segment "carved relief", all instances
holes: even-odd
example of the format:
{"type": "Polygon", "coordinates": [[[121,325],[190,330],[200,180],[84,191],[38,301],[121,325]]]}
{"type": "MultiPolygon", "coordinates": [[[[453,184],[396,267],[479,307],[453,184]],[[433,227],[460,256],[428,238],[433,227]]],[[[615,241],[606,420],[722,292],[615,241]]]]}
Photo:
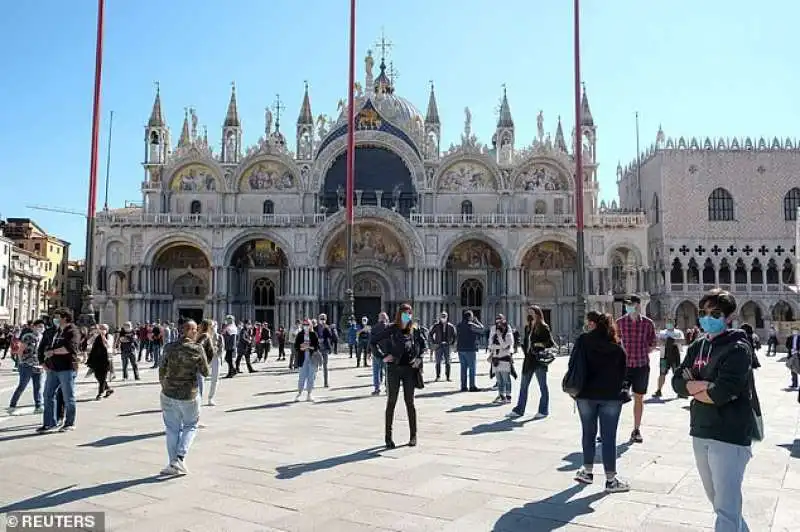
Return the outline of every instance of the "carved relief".
{"type": "Polygon", "coordinates": [[[522,262],[523,266],[531,270],[547,271],[550,270],[570,270],[576,268],[577,260],[575,252],[567,246],[559,242],[543,242],[530,249],[526,254],[522,262]]]}
{"type": "Polygon", "coordinates": [[[241,188],[244,190],[252,190],[256,191],[267,190],[284,190],[296,187],[295,178],[286,166],[280,163],[273,161],[263,161],[255,164],[244,172],[241,178],[241,188]]]}
{"type": "Polygon", "coordinates": [[[373,275],[360,275],[355,278],[353,290],[355,296],[363,296],[380,297],[384,296],[382,283],[373,275]]]}
{"type": "Polygon", "coordinates": [[[270,240],[264,239],[250,241],[242,245],[234,254],[232,260],[232,266],[239,268],[273,268],[286,266],[286,258],[283,250],[270,240]]]}
{"type": "Polygon", "coordinates": [[[448,191],[469,192],[493,190],[496,188],[494,178],[485,166],[471,162],[458,162],[448,168],[439,178],[439,190],[448,191]]]}
{"type": "Polygon", "coordinates": [[[122,244],[118,242],[113,242],[108,245],[106,256],[106,265],[111,266],[121,266],[124,262],[124,253],[122,244]]]}
{"type": "MultiPolygon", "coordinates": [[[[373,224],[361,224],[354,227],[353,242],[353,254],[355,260],[368,260],[382,262],[388,265],[402,265],[406,263],[405,255],[395,236],[385,229],[373,224]]],[[[342,232],[331,246],[328,258],[329,265],[344,265],[346,259],[345,234],[342,232]]]]}
{"type": "Polygon", "coordinates": [[[198,164],[191,164],[184,167],[175,174],[170,184],[170,188],[174,191],[209,192],[216,191],[218,187],[217,179],[210,168],[204,165],[198,164]]]}
{"type": "Polygon", "coordinates": [[[499,254],[488,244],[484,242],[476,240],[470,240],[461,243],[456,246],[450,254],[447,260],[447,267],[454,269],[485,269],[489,268],[498,269],[502,267],[502,261],[499,254]]]}
{"type": "Polygon", "coordinates": [[[141,264],[142,260],[143,250],[143,240],[141,235],[133,235],[131,238],[131,264],[141,264]]]}
{"type": "Polygon", "coordinates": [[[541,166],[534,166],[519,174],[516,180],[515,189],[525,191],[538,191],[542,190],[549,191],[559,191],[565,188],[563,180],[559,174],[549,167],[541,166]]]}

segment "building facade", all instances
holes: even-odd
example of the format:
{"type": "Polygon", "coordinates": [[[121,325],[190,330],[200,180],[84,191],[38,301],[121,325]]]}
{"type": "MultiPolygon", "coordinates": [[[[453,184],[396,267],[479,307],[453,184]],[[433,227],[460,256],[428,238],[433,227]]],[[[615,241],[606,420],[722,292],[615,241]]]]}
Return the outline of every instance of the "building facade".
{"type": "Polygon", "coordinates": [[[13,246],[13,241],[4,236],[1,226],[0,229],[0,325],[6,324],[11,321],[11,317],[9,295],[9,282],[11,263],[11,253],[13,246]]]}
{"type": "Polygon", "coordinates": [[[48,311],[45,286],[47,282],[47,267],[50,262],[43,257],[35,253],[15,246],[11,251],[9,283],[9,295],[11,319],[12,324],[22,324],[39,318],[48,311]]]}
{"type": "Polygon", "coordinates": [[[649,260],[653,268],[647,283],[652,296],[651,313],[657,319],[674,318],[680,327],[693,325],[697,317],[697,302],[704,291],[719,285],[735,293],[739,307],[739,321],[749,323],[762,332],[772,323],[789,322],[800,319],[795,233],[800,196],[800,143],[789,139],[668,139],[660,129],[655,143],[639,157],[640,163],[618,168],[619,197],[623,208],[644,208],[648,213],[649,223],[648,238],[649,260]]]}
{"type": "Polygon", "coordinates": [[[66,302],[66,285],[69,256],[69,243],[47,233],[32,220],[27,218],[8,218],[5,223],[4,230],[6,235],[14,241],[16,246],[32,253],[45,259],[44,270],[44,293],[47,304],[43,311],[47,312],[52,309],[64,306],[66,302]]]}
{"type": "Polygon", "coordinates": [[[85,262],[81,260],[74,261],[70,260],[67,267],[66,296],[66,306],[73,311],[75,316],[80,316],[83,303],[83,291],[85,275],[85,262]]]}
{"type": "MultiPolygon", "coordinates": [[[[590,306],[611,309],[624,293],[643,293],[648,263],[646,217],[640,213],[613,212],[599,207],[596,157],[597,131],[585,93],[579,133],[566,138],[560,120],[555,123],[555,134],[546,134],[543,115],[538,113],[536,139],[521,148],[507,96],[503,91],[497,124],[488,144],[481,143],[472,129],[471,110],[465,109],[460,143],[441,147],[442,126],[433,85],[425,114],[397,93],[383,60],[375,77],[371,53],[365,60],[364,79],[356,85],[354,279],[356,313],[374,318],[381,309],[393,313],[397,303],[411,300],[422,323],[432,323],[443,309],[458,317],[467,308],[487,320],[502,312],[519,325],[529,303],[541,304],[556,333],[569,334],[575,330],[576,279],[574,142],[583,143],[584,156],[587,290],[590,306]]],[[[286,326],[298,318],[325,311],[336,321],[345,319],[345,192],[346,104],[340,100],[337,118],[313,115],[307,86],[294,130],[296,139],[290,147],[280,127],[280,107],[265,114],[265,133],[254,146],[244,147],[234,87],[221,131],[221,151],[213,152],[193,110],[187,111],[176,149],[172,147],[158,92],[145,131],[145,174],[140,207],[99,212],[95,242],[98,265],[93,299],[103,321],[112,322],[232,315],[286,326]]]]}

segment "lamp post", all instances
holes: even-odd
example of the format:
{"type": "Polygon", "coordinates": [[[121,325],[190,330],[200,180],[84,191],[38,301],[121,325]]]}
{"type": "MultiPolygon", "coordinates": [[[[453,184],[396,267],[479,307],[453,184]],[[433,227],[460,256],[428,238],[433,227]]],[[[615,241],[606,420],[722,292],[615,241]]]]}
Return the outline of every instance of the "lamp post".
{"type": "Polygon", "coordinates": [[[347,115],[348,123],[347,136],[346,169],[346,288],[345,294],[348,302],[348,317],[355,315],[354,301],[353,254],[354,196],[355,117],[354,87],[355,83],[355,43],[356,35],[355,31],[356,19],[356,0],[350,0],[350,31],[349,54],[348,98],[347,115]]]}
{"type": "Polygon", "coordinates": [[[94,258],[94,239],[96,208],[98,162],[99,142],[101,82],[102,73],[103,37],[104,9],[104,0],[98,0],[97,28],[93,104],[93,114],[89,186],[86,227],[85,274],[83,304],[79,320],[80,324],[91,325],[95,322],[92,300],[92,289],[94,258]]]}
{"type": "Polygon", "coordinates": [[[576,168],[575,173],[575,197],[577,265],[576,292],[577,296],[576,304],[577,330],[581,329],[586,311],[585,290],[585,257],[584,224],[583,170],[582,143],[582,134],[581,129],[582,119],[581,96],[580,49],[580,0],[574,0],[574,89],[576,130],[575,139],[574,156],[576,168]]]}

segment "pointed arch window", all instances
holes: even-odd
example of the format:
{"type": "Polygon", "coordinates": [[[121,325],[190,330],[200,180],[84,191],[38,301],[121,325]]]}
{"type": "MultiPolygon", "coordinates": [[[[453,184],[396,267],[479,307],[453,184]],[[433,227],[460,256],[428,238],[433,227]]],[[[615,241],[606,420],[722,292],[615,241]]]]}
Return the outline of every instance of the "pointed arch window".
{"type": "Polygon", "coordinates": [[[265,200],[263,203],[263,214],[267,215],[271,215],[274,214],[274,202],[270,200],[265,200]]]}
{"type": "Polygon", "coordinates": [[[751,285],[762,285],[764,281],[763,269],[758,259],[754,259],[752,263],[751,270],[751,285]]]}
{"type": "Polygon", "coordinates": [[[684,284],[683,266],[679,258],[674,258],[670,272],[670,284],[684,284]]]}
{"type": "Polygon", "coordinates": [[[709,196],[708,201],[708,217],[709,221],[734,221],[734,203],[733,198],[729,191],[723,188],[715,188],[709,196]]]}
{"type": "Polygon", "coordinates": [[[256,306],[275,306],[276,297],[275,290],[275,286],[271,279],[264,278],[260,278],[255,281],[253,289],[253,304],[256,306]]]}
{"type": "Polygon", "coordinates": [[[797,221],[797,211],[800,206],[800,188],[794,187],[784,196],[783,204],[784,202],[784,215],[786,221],[797,221]]]}
{"type": "Polygon", "coordinates": [[[776,262],[774,259],[770,259],[767,266],[766,273],[766,283],[769,285],[775,285],[779,284],[779,270],[776,262]]]}
{"type": "Polygon", "coordinates": [[[746,267],[742,259],[738,258],[736,263],[736,267],[734,273],[734,278],[735,284],[740,285],[746,285],[748,282],[748,276],[746,267]]]}
{"type": "Polygon", "coordinates": [[[697,263],[693,257],[688,263],[687,274],[687,284],[699,284],[700,282],[699,269],[697,263]]]}
{"type": "Polygon", "coordinates": [[[461,204],[461,212],[462,216],[469,216],[473,215],[473,206],[472,202],[468,200],[464,200],[461,204]]]}
{"type": "Polygon", "coordinates": [[[198,200],[193,200],[190,205],[190,214],[197,215],[202,213],[202,203],[198,200]]]}
{"type": "Polygon", "coordinates": [[[703,284],[716,284],[716,275],[714,265],[710,258],[706,258],[702,272],[702,280],[703,284]]]}
{"type": "Polygon", "coordinates": [[[658,195],[654,193],[653,198],[651,204],[651,208],[652,222],[657,224],[660,220],[660,204],[659,200],[658,195]]]}
{"type": "Polygon", "coordinates": [[[795,275],[792,260],[788,258],[786,258],[783,265],[782,275],[784,284],[788,284],[790,285],[795,283],[795,275]]]}
{"type": "Polygon", "coordinates": [[[483,294],[484,292],[483,285],[478,279],[468,279],[461,285],[460,294],[461,306],[472,309],[483,307],[483,294]]]}
{"type": "Polygon", "coordinates": [[[720,263],[719,271],[718,275],[720,284],[727,285],[731,285],[731,270],[729,265],[727,259],[723,258],[720,263]]]}

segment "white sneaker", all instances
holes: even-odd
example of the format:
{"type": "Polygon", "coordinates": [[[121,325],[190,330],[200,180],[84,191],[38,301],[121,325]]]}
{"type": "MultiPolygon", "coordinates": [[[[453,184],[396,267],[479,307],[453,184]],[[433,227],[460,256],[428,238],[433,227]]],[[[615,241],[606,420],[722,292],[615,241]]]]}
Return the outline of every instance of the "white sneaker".
{"type": "Polygon", "coordinates": [[[168,475],[170,476],[179,475],[180,473],[174,466],[170,464],[163,468],[160,472],[161,475],[168,475]]]}
{"type": "Polygon", "coordinates": [[[15,410],[16,412],[16,407],[8,407],[7,410],[7,412],[9,416],[14,415],[15,410]]]}
{"type": "Polygon", "coordinates": [[[217,403],[216,402],[214,399],[209,399],[207,404],[209,405],[207,406],[216,406],[217,403]]]}
{"type": "Polygon", "coordinates": [[[535,420],[539,420],[548,417],[547,415],[539,413],[538,413],[532,418],[535,420]]]}
{"type": "Polygon", "coordinates": [[[189,471],[185,464],[183,460],[179,459],[175,459],[175,461],[170,465],[177,471],[177,475],[178,474],[184,475],[189,473],[189,471]]]}
{"type": "Polygon", "coordinates": [[[310,392],[309,392],[306,397],[306,401],[308,402],[312,402],[313,404],[314,400],[310,392]]]}
{"type": "Polygon", "coordinates": [[[302,392],[298,392],[294,400],[294,402],[299,402],[301,398],[302,394],[302,392]]]}
{"type": "Polygon", "coordinates": [[[517,412],[518,411],[513,410],[505,416],[507,417],[505,418],[514,419],[521,417],[522,415],[517,412]]]}

